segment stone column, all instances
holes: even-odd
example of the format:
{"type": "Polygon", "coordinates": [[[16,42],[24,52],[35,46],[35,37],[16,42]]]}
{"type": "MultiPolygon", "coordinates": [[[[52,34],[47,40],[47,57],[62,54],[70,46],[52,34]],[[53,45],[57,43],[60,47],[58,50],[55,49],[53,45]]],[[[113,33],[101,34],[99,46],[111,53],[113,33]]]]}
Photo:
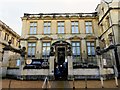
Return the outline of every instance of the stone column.
{"type": "Polygon", "coordinates": [[[18,79],[23,80],[25,79],[25,75],[27,74],[26,70],[24,70],[25,62],[25,58],[24,57],[20,57],[20,62],[19,71],[19,75],[18,79]]]}
{"type": "Polygon", "coordinates": [[[69,56],[67,57],[68,61],[68,79],[74,79],[72,78],[74,74],[73,68],[73,65],[72,56],[69,56]]]}
{"type": "Polygon", "coordinates": [[[54,62],[55,56],[51,56],[49,60],[49,72],[50,78],[53,78],[54,76],[54,62]]]}
{"type": "Polygon", "coordinates": [[[118,75],[118,71],[116,62],[115,57],[115,56],[114,52],[115,54],[114,49],[111,49],[110,52],[111,52],[111,56],[113,61],[114,70],[115,76],[115,82],[117,87],[118,85],[118,79],[117,81],[118,75]]]}
{"type": "Polygon", "coordinates": [[[41,51],[42,46],[41,48],[42,44],[40,40],[37,41],[36,52],[36,59],[38,59],[42,58],[41,55],[42,51],[41,53],[42,49],[41,51]]]}
{"type": "Polygon", "coordinates": [[[9,61],[10,55],[13,53],[11,51],[7,50],[5,51],[4,52],[3,56],[2,69],[2,77],[6,77],[7,68],[9,65],[9,61]]]}

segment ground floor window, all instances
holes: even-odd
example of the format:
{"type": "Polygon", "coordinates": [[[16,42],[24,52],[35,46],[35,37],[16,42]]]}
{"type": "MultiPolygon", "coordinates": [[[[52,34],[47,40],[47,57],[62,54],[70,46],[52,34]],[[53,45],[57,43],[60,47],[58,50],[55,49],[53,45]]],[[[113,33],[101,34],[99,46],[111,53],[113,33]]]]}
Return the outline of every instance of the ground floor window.
{"type": "Polygon", "coordinates": [[[36,47],[36,43],[31,42],[29,43],[28,44],[28,57],[35,57],[36,47]]]}
{"type": "Polygon", "coordinates": [[[95,42],[87,42],[87,55],[90,56],[95,56],[95,42]]]}
{"type": "Polygon", "coordinates": [[[80,42],[72,42],[72,49],[73,59],[76,60],[80,60],[80,42]]]}
{"type": "Polygon", "coordinates": [[[50,48],[50,42],[43,42],[42,47],[42,56],[44,59],[48,59],[49,58],[50,48]]]}

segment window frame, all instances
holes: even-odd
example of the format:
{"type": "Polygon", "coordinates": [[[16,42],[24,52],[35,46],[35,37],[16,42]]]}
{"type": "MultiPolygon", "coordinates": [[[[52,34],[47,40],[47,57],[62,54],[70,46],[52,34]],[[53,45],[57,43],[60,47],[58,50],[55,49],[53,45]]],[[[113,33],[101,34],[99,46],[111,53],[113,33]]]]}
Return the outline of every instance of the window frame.
{"type": "Polygon", "coordinates": [[[14,42],[15,38],[13,37],[11,37],[11,43],[14,44],[14,42]]]}
{"type": "Polygon", "coordinates": [[[7,33],[5,33],[4,40],[8,41],[9,37],[9,34],[7,33]]]}
{"type": "Polygon", "coordinates": [[[94,33],[94,30],[93,30],[93,22],[92,21],[85,21],[85,32],[86,34],[93,34],[94,33]],[[91,22],[91,25],[88,24],[87,26],[86,23],[88,23],[91,22]],[[86,28],[88,27],[88,33],[86,28]],[[91,31],[90,31],[90,28],[91,28],[91,31]],[[91,32],[91,33],[90,33],[91,32]]]}
{"type": "Polygon", "coordinates": [[[79,34],[79,22],[80,21],[71,21],[71,33],[74,34],[79,34]],[[72,27],[74,27],[74,31],[76,31],[76,26],[78,28],[78,32],[73,32],[72,27]],[[75,23],[77,22],[78,24],[76,25],[75,23]],[[75,25],[72,24],[73,22],[74,24],[75,25]]]}
{"type": "Polygon", "coordinates": [[[29,27],[29,34],[32,35],[36,35],[37,33],[37,28],[38,24],[37,21],[33,21],[35,22],[30,22],[29,27]],[[36,22],[36,25],[32,25],[30,24],[35,24],[36,22]],[[36,31],[33,31],[34,30],[36,29],[36,31]],[[31,30],[32,29],[32,32],[31,30]]]}
{"type": "Polygon", "coordinates": [[[2,30],[0,30],[0,38],[2,35],[2,30]]]}
{"type": "Polygon", "coordinates": [[[95,41],[86,41],[86,47],[87,51],[86,49],[87,53],[87,56],[90,57],[94,56],[95,57],[96,54],[95,51],[96,44],[95,46],[95,41]],[[90,44],[89,48],[90,47],[90,56],[88,52],[88,47],[87,43],[91,43],[90,44]],[[94,55],[92,53],[92,49],[91,48],[94,47],[94,55]],[[94,43],[94,46],[92,45],[91,44],[94,43]]]}
{"type": "Polygon", "coordinates": [[[73,41],[71,42],[72,48],[72,53],[73,59],[77,60],[76,59],[76,58],[80,60],[81,56],[81,42],[79,41],[73,41]],[[79,47],[80,52],[79,55],[73,55],[73,47],[76,47],[75,48],[76,53],[77,51],[77,47],[79,47]],[[79,44],[79,46],[76,45],[78,42],[79,44]],[[75,46],[73,46],[73,42],[74,44],[75,42],[75,46]]]}
{"type": "MultiPolygon", "coordinates": [[[[33,58],[31,57],[35,57],[36,53],[36,43],[37,42],[28,42],[27,49],[27,56],[33,58]],[[31,51],[32,51],[31,47],[32,49],[34,47],[35,51],[34,51],[34,55],[29,55],[29,51],[28,53],[29,48],[30,47],[31,51]],[[29,45],[30,43],[33,44],[35,44],[35,46],[30,46],[29,45]]],[[[32,54],[33,54],[33,53],[32,53],[32,54]]]]}
{"type": "Polygon", "coordinates": [[[65,22],[64,21],[57,21],[57,32],[58,34],[65,34],[65,22]],[[58,28],[60,28],[60,31],[61,31],[61,28],[64,28],[64,29],[62,33],[61,32],[59,32],[58,28]],[[60,23],[60,25],[58,25],[58,23],[60,23]],[[61,23],[63,23],[61,24],[61,23]],[[62,24],[64,24],[62,25],[62,24]]]}
{"type": "Polygon", "coordinates": [[[44,29],[43,32],[44,34],[51,34],[51,21],[44,21],[43,28],[44,29]],[[45,33],[45,28],[47,28],[46,30],[48,31],[50,29],[49,33],[47,32],[45,33]],[[44,24],[47,23],[47,25],[44,24]],[[49,26],[49,23],[50,23],[50,26],[49,26]],[[50,28],[48,29],[48,28],[50,28]]]}
{"type": "MultiPolygon", "coordinates": [[[[42,58],[47,59],[50,57],[50,53],[51,42],[49,40],[48,42],[43,42],[42,41],[42,58]],[[48,55],[44,54],[46,55],[43,55],[43,48],[45,47],[45,51],[47,51],[47,48],[49,48],[49,54],[48,55]],[[43,46],[44,43],[45,43],[47,45],[45,46],[43,46]],[[50,46],[47,46],[48,43],[49,45],[50,43],[50,46]]],[[[46,53],[47,52],[45,52],[45,53],[46,53]]]]}

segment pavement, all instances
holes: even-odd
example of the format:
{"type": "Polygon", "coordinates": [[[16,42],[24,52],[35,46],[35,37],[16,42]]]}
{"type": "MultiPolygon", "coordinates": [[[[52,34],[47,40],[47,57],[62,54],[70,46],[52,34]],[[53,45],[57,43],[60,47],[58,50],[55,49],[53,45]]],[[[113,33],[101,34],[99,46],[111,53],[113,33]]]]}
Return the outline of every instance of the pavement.
{"type": "MultiPolygon", "coordinates": [[[[73,82],[71,81],[48,81],[48,84],[46,84],[50,87],[48,88],[74,88],[72,87],[79,88],[85,88],[86,86],[87,85],[87,88],[101,88],[101,84],[100,80],[88,80],[87,83],[88,84],[86,84],[84,80],[76,80],[74,81],[74,85],[73,87],[73,82]]],[[[36,89],[38,88],[42,88],[44,81],[24,81],[20,80],[6,79],[2,79],[2,88],[17,88],[15,89],[19,88],[23,88],[26,89],[24,88],[28,89],[26,88],[32,88],[30,89],[35,88],[33,89],[37,88],[36,89]]],[[[120,90],[120,79],[118,80],[119,84],[119,87],[116,87],[115,80],[105,80],[104,83],[104,88],[115,88],[113,89],[118,88],[116,89],[120,90]]]]}

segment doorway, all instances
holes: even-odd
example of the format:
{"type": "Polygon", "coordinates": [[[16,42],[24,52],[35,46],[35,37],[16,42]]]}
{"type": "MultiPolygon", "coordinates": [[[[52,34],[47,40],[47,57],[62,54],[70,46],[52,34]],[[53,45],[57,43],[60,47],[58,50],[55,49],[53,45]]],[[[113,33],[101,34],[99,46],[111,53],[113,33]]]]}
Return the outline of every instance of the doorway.
{"type": "Polygon", "coordinates": [[[55,62],[55,68],[54,72],[55,70],[54,76],[55,74],[55,79],[58,80],[67,80],[68,72],[68,63],[65,59],[66,55],[66,47],[64,46],[60,47],[59,45],[56,50],[57,60],[57,62],[55,62]]]}

